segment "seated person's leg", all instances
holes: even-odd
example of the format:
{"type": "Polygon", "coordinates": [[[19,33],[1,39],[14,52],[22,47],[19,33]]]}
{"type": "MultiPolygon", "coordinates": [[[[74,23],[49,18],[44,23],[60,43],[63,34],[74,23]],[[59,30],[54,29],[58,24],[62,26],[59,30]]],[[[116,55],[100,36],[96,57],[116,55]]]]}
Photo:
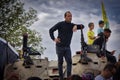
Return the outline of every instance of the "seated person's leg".
{"type": "Polygon", "coordinates": [[[106,53],[106,55],[108,62],[115,63],[117,62],[115,56],[110,55],[112,54],[106,53]]]}

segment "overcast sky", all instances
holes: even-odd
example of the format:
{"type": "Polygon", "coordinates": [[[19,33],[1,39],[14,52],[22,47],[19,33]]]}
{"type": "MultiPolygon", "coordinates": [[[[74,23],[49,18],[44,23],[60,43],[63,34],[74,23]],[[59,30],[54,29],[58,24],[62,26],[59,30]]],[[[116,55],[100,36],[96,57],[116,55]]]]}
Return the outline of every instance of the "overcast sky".
{"type": "MultiPolygon", "coordinates": [[[[72,22],[77,24],[81,24],[85,25],[84,32],[85,41],[87,41],[86,33],[88,29],[88,26],[87,26],[89,22],[94,22],[95,26],[95,27],[94,31],[96,35],[96,33],[98,26],[98,21],[102,19],[101,12],[101,1],[103,0],[26,0],[22,1],[25,3],[25,9],[27,9],[30,7],[34,8],[38,12],[37,16],[38,15],[39,20],[36,22],[29,28],[34,29],[41,33],[43,39],[42,44],[43,46],[47,48],[44,52],[44,56],[43,54],[42,57],[48,57],[50,61],[51,60],[57,60],[57,58],[55,50],[55,44],[50,38],[49,33],[49,29],[57,23],[64,20],[64,13],[67,11],[71,11],[73,18],[72,22]]],[[[112,34],[107,44],[107,49],[110,50],[117,50],[116,53],[117,54],[119,54],[120,52],[120,1],[118,0],[104,0],[104,3],[106,10],[108,18],[109,18],[110,28],[112,30],[112,34]]],[[[71,44],[72,55],[74,55],[77,50],[78,52],[81,48],[80,43],[80,31],[74,32],[71,44]]],[[[57,35],[57,32],[54,34],[57,35]]]]}

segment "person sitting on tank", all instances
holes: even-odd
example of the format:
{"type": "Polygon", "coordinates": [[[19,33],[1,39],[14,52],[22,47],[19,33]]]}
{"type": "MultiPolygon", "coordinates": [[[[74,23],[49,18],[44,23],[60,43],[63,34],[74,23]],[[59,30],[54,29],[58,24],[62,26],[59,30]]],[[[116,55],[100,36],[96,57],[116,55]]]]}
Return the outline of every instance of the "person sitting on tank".
{"type": "Polygon", "coordinates": [[[93,45],[99,45],[101,51],[99,52],[101,53],[97,53],[97,55],[98,57],[105,56],[107,57],[107,61],[111,63],[116,63],[116,59],[115,56],[112,55],[115,53],[115,50],[111,51],[111,52],[106,49],[106,43],[107,43],[112,31],[109,29],[104,29],[104,32],[100,32],[102,33],[98,34],[99,38],[96,39],[93,43],[93,45]]]}

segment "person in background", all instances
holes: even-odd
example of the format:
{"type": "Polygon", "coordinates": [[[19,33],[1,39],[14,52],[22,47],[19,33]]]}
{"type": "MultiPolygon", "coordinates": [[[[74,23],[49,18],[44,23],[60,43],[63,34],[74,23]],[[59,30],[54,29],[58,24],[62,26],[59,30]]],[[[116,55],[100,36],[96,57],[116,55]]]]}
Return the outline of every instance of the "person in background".
{"type": "Polygon", "coordinates": [[[78,75],[75,74],[70,76],[66,79],[69,80],[83,80],[81,79],[83,78],[78,75]]]}
{"type": "Polygon", "coordinates": [[[98,38],[92,43],[95,45],[99,45],[100,47],[100,51],[101,49],[100,53],[97,53],[98,58],[99,57],[106,56],[107,57],[107,61],[111,63],[116,63],[116,59],[115,56],[112,55],[115,53],[115,50],[111,51],[111,52],[106,49],[106,44],[111,34],[111,30],[109,29],[104,29],[104,32],[102,32],[98,35],[100,35],[99,38],[98,38]]]}
{"type": "Polygon", "coordinates": [[[95,38],[95,33],[93,31],[94,27],[94,23],[92,22],[91,21],[88,25],[89,29],[87,33],[88,40],[87,44],[90,45],[92,45],[96,37],[95,38]]]}
{"type": "Polygon", "coordinates": [[[78,25],[71,23],[72,19],[72,15],[70,11],[66,11],[64,15],[65,21],[58,22],[58,23],[51,28],[50,27],[49,33],[51,38],[56,44],[56,51],[58,58],[58,68],[59,72],[60,80],[63,80],[64,79],[63,70],[63,58],[65,58],[67,65],[67,76],[68,78],[71,74],[72,64],[71,54],[71,50],[70,45],[73,33],[75,31],[78,29],[83,29],[84,26],[81,24],[82,25],[78,25]],[[54,31],[55,31],[58,30],[58,36],[56,39],[54,35],[54,31]]]}
{"type": "Polygon", "coordinates": [[[112,78],[113,76],[116,72],[116,66],[114,64],[110,63],[108,64],[107,64],[101,72],[101,74],[95,77],[95,80],[114,80],[112,78]]]}
{"type": "Polygon", "coordinates": [[[116,68],[116,72],[113,77],[113,80],[120,80],[120,53],[119,55],[118,61],[119,62],[115,63],[116,68]]]}
{"type": "Polygon", "coordinates": [[[101,34],[99,33],[104,32],[104,28],[103,30],[104,25],[104,21],[100,20],[98,24],[99,24],[99,27],[97,31],[97,34],[101,34]]]}

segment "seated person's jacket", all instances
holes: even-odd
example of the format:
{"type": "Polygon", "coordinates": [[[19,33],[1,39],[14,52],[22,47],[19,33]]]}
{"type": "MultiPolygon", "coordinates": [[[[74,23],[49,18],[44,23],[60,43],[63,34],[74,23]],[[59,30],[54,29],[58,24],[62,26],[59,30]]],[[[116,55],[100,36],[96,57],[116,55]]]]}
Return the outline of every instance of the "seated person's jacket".
{"type": "MultiPolygon", "coordinates": [[[[93,43],[93,45],[99,45],[100,47],[101,53],[100,54],[104,55],[104,53],[108,53],[111,54],[111,52],[110,52],[105,49],[106,45],[106,42],[105,37],[103,33],[104,32],[102,32],[98,34],[99,38],[96,39],[93,43]]],[[[98,52],[98,54],[99,54],[99,53],[98,52]]]]}

